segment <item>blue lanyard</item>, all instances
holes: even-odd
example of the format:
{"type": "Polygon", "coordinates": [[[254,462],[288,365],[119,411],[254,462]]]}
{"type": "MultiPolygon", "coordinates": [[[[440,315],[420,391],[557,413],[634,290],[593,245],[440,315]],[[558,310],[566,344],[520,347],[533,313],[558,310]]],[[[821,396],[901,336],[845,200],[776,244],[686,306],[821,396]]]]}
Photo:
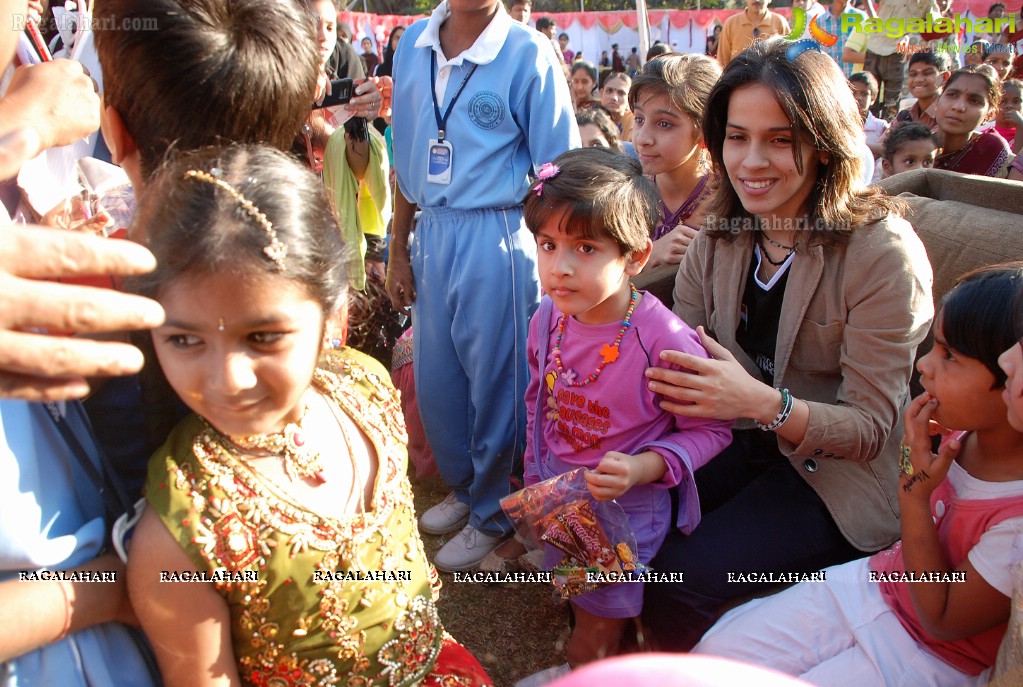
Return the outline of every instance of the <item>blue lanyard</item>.
{"type": "Polygon", "coordinates": [[[453,109],[455,103],[478,66],[476,63],[472,63],[471,67],[454,94],[442,118],[440,113],[440,109],[436,94],[436,52],[431,49],[431,94],[438,131],[438,140],[442,142],[445,138],[446,122],[453,109]]]}

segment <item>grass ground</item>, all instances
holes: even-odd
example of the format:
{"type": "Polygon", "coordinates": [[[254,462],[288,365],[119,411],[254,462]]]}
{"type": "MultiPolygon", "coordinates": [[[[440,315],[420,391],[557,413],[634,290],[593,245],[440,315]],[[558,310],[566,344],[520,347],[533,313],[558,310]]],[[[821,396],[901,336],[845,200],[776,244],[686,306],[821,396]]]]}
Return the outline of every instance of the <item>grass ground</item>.
{"type": "MultiPolygon", "coordinates": [[[[565,662],[565,647],[569,634],[567,606],[552,597],[552,586],[545,584],[492,584],[456,582],[451,574],[440,573],[443,584],[439,605],[441,618],[448,632],[470,650],[487,670],[497,687],[512,687],[517,680],[539,670],[565,662]]],[[[448,491],[435,482],[417,482],[413,484],[417,512],[421,513],[444,498],[448,491]]],[[[422,535],[430,559],[450,536],[438,537],[422,535]]]]}

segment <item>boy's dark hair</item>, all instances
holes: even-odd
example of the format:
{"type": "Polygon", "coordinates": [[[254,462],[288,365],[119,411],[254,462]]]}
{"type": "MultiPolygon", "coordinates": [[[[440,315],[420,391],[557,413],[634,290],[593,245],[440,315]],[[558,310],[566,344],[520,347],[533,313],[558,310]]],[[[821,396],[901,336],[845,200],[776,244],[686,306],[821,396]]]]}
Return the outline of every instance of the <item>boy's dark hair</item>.
{"type": "Polygon", "coordinates": [[[999,2],[997,2],[992,4],[989,8],[988,15],[989,15],[993,12],[998,8],[1001,8],[1004,12],[1006,9],[1006,4],[999,2]]]}
{"type": "Polygon", "coordinates": [[[876,100],[877,95],[879,91],[879,85],[876,79],[872,73],[864,71],[862,71],[851,74],[848,79],[851,84],[856,82],[865,84],[868,88],[868,92],[872,94],[873,96],[872,100],[876,100]]]}
{"type": "Polygon", "coordinates": [[[513,7],[517,5],[528,6],[532,7],[532,0],[511,0],[509,3],[509,8],[513,7]]]}
{"type": "Polygon", "coordinates": [[[216,273],[230,273],[242,277],[253,272],[275,275],[303,284],[328,316],[341,304],[347,290],[346,251],[324,187],[317,177],[294,158],[266,145],[235,145],[224,148],[207,148],[174,156],[153,175],[150,190],[142,197],[132,222],[145,228],[146,244],[157,258],[157,270],[130,282],[133,291],[155,298],[163,288],[184,274],[204,276],[216,273]],[[185,175],[193,169],[224,181],[267,218],[277,239],[287,248],[282,268],[264,252],[271,242],[267,229],[242,205],[242,200],[210,180],[185,175]]]}
{"type": "Polygon", "coordinates": [[[614,121],[603,107],[597,106],[583,108],[576,112],[575,118],[578,126],[592,125],[598,128],[608,142],[609,148],[619,153],[623,152],[620,140],[620,133],[614,121]]]}
{"type": "Polygon", "coordinates": [[[965,356],[979,360],[995,376],[994,389],[1004,386],[1007,377],[997,363],[999,356],[1017,342],[1014,325],[1014,306],[1018,303],[1023,286],[1023,260],[976,269],[960,277],[955,286],[942,300],[938,315],[947,347],[965,356]]]}
{"type": "Polygon", "coordinates": [[[592,239],[608,236],[615,240],[624,256],[645,249],[651,230],[658,220],[658,194],[653,182],[644,176],[639,161],[607,148],[583,148],[565,152],[553,161],[560,170],[555,176],[534,182],[524,198],[524,216],[528,228],[535,235],[546,221],[561,216],[561,229],[571,235],[592,239]]]}
{"type": "Polygon", "coordinates": [[[909,68],[916,64],[921,63],[934,66],[939,73],[944,73],[950,71],[951,67],[951,62],[947,53],[927,50],[923,50],[912,54],[909,60],[909,68]]]}
{"type": "Polygon", "coordinates": [[[544,16],[537,19],[535,24],[536,30],[541,31],[551,27],[555,27],[555,22],[550,17],[544,16]]]}
{"type": "Polygon", "coordinates": [[[156,21],[156,31],[99,30],[93,33],[104,74],[105,104],[117,110],[138,148],[143,176],[151,176],[171,146],[186,151],[227,141],[260,142],[288,150],[308,114],[316,83],[318,64],[316,33],[310,12],[301,3],[286,0],[96,0],[95,21],[117,27],[137,22],[144,26],[156,21]]]}
{"type": "Polygon", "coordinates": [[[936,134],[932,132],[930,128],[923,124],[916,122],[910,122],[890,130],[884,144],[884,148],[882,158],[892,163],[900,148],[907,143],[919,140],[929,140],[933,142],[936,148],[941,147],[936,134]]]}
{"type": "Polygon", "coordinates": [[[664,54],[671,54],[672,50],[670,46],[661,42],[657,42],[649,48],[646,57],[646,61],[648,62],[664,54]]]}
{"type": "Polygon", "coordinates": [[[1007,87],[1012,87],[1016,89],[1019,93],[1023,94],[1023,80],[1018,79],[1014,78],[1010,78],[1002,81],[1002,97],[1004,98],[1006,94],[1005,92],[1007,87]]]}

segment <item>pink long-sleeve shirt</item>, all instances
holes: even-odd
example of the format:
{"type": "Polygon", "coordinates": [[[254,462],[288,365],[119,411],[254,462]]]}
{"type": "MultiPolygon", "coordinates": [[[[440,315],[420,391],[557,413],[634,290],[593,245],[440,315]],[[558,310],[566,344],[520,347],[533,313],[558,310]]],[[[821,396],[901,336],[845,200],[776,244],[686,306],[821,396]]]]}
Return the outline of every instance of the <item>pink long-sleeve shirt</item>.
{"type": "Polygon", "coordinates": [[[557,372],[554,355],[560,312],[551,304],[551,315],[544,334],[540,332],[542,307],[532,319],[527,342],[531,375],[526,394],[527,426],[525,469],[527,485],[540,480],[534,441],[537,421],[541,422],[542,450],[556,455],[563,463],[594,469],[607,452],[615,451],[633,455],[652,449],[664,458],[667,470],[659,484],[665,487],[681,485],[678,527],[687,534],[698,524],[700,516],[699,502],[692,474],[731,443],[731,422],[679,416],[659,408],[660,396],[650,391],[644,373],[648,367],[672,367],[658,358],[662,350],[675,350],[709,358],[696,333],[654,297],[644,292],[621,343],[617,360],[604,368],[597,381],[583,387],[570,386],[564,378],[574,371],[579,382],[597,369],[601,347],[614,341],[622,322],[588,326],[568,317],[560,351],[564,372],[557,372]],[[548,337],[546,360],[538,361],[540,338],[548,337]]]}

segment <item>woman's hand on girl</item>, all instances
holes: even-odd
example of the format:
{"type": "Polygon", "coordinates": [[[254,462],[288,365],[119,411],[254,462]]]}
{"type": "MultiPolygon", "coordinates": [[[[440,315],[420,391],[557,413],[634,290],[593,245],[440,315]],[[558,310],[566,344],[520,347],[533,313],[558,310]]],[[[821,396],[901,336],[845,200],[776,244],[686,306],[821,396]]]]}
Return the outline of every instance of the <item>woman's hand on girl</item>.
{"type": "Polygon", "coordinates": [[[761,419],[766,407],[770,412],[769,422],[777,412],[779,393],[751,376],[727,349],[714,340],[700,325],[697,330],[701,342],[713,359],[708,359],[677,351],[662,351],[660,360],[685,368],[681,370],[656,367],[645,370],[650,390],[665,397],[660,403],[660,408],[679,415],[731,420],[741,417],[761,419]]]}
{"type": "Polygon", "coordinates": [[[932,451],[932,437],[936,435],[946,436],[953,435],[952,431],[938,424],[931,418],[939,403],[927,391],[912,400],[905,412],[904,423],[905,434],[902,451],[912,469],[908,473],[904,465],[900,473],[900,496],[904,498],[912,497],[927,501],[934,490],[944,479],[952,462],[961,448],[961,442],[957,436],[943,442],[937,454],[932,451]]]}

